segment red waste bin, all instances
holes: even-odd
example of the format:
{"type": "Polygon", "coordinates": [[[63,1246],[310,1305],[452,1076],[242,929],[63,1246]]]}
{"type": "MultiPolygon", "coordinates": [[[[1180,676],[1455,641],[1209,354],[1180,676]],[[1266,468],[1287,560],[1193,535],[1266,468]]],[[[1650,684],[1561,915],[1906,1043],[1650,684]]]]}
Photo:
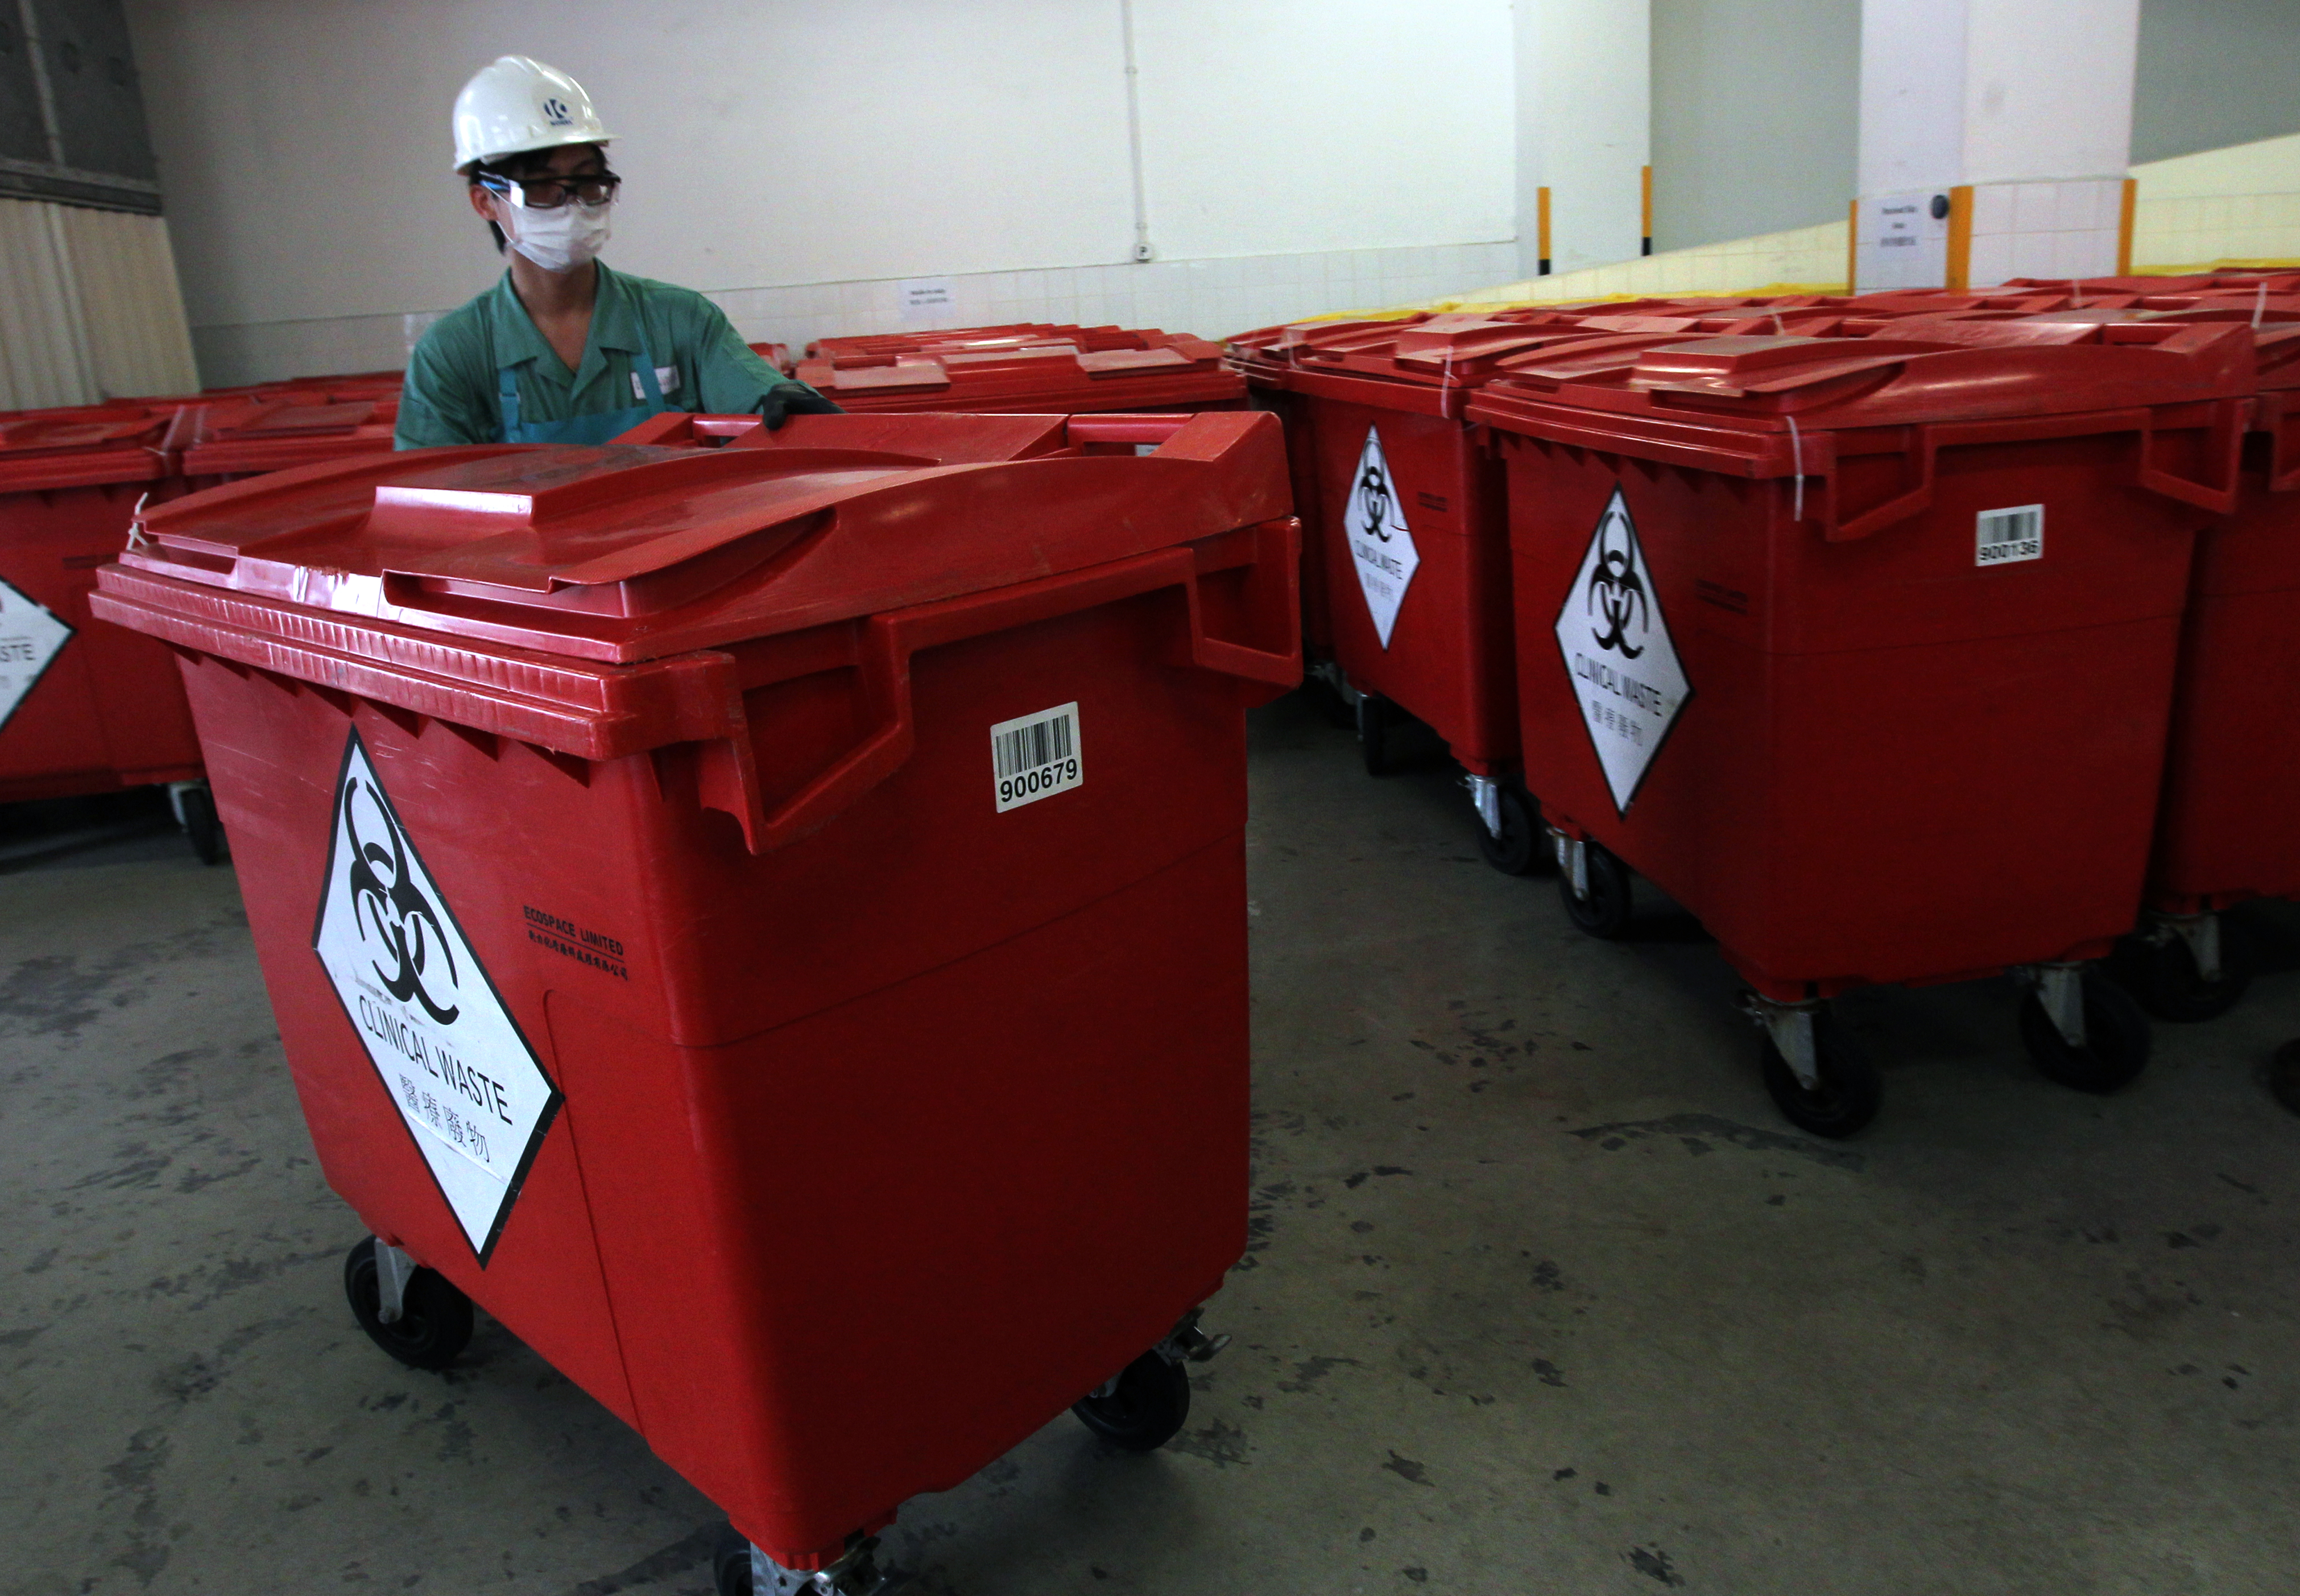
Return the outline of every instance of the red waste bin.
{"type": "Polygon", "coordinates": [[[1472,392],[1498,371],[1545,350],[1585,343],[1653,342],[1654,337],[1568,323],[1506,322],[1463,313],[1303,330],[1304,337],[1267,347],[1245,369],[1256,386],[1295,401],[1288,454],[1313,478],[1316,582],[1327,609],[1305,631],[1329,643],[1331,684],[1354,706],[1366,768],[1377,775],[1388,769],[1388,735],[1399,710],[1431,727],[1468,773],[1482,855],[1496,869],[1521,874],[1544,857],[1542,831],[1521,772],[1507,531],[1499,461],[1475,440],[1461,417],[1472,392]]]}
{"type": "Polygon", "coordinates": [[[1645,873],[1703,921],[1755,993],[1768,1085],[1788,1118],[1818,1134],[1850,1134],[1875,1112],[1878,1076],[1820,1012],[1825,999],[1854,984],[1927,982],[2025,969],[2022,1037],[2049,1074],[2097,1090],[2121,1084],[2146,1062],[2146,1021],[2114,987],[2085,971],[2136,918],[2160,776],[2188,563],[2195,531],[2229,503],[2252,358],[2248,336],[2229,327],[1973,322],[1935,317],[1869,340],[1720,338],[1650,347],[1632,358],[1571,350],[1487,386],[1469,414],[1494,429],[1507,464],[1527,773],[1559,839],[1564,902],[1585,930],[1619,935],[1630,923],[1630,869],[1645,873]]]}
{"type": "Polygon", "coordinates": [[[1146,456],[1133,418],[986,418],[976,424],[1021,459],[949,464],[952,416],[915,418],[916,447],[885,448],[900,417],[801,416],[718,449],[484,446],[364,456],[227,485],[155,513],[146,545],[102,573],[101,611],[181,649],[284,1045],[327,1178],[374,1233],[346,1266],[361,1322],[397,1357],[431,1367],[453,1356],[474,1299],[631,1425],[782,1568],[851,1567],[906,1497],[954,1486],[1068,1407],[1121,1444],[1157,1444],[1181,1421],[1196,1312],[1245,1245],[1248,1110],[1243,710],[1297,680],[1292,525],[1276,422],[1234,413],[1168,419],[1146,456]]]}
{"type": "Polygon", "coordinates": [[[2289,731],[2300,665],[2300,297],[2255,297],[2238,291],[2198,294],[2190,311],[2153,320],[2231,320],[2248,330],[2256,316],[2260,384],[2246,439],[2239,494],[2233,513],[2207,525],[2199,539],[2182,639],[2167,761],[2142,925],[2120,948],[2112,967],[2149,1011],[2162,1020],[2197,1021],[2226,1012],[2247,989],[2258,962],[2243,923],[2220,912],[2250,898],[2300,898],[2300,739],[2289,731]]]}
{"type": "Polygon", "coordinates": [[[96,568],[120,553],[139,504],[180,493],[171,433],[178,414],[172,408],[115,404],[0,422],[0,801],[79,796],[141,785],[164,785],[202,859],[221,859],[225,846],[202,775],[200,751],[173,659],[163,645],[89,615],[96,568]]]}
{"type": "Polygon", "coordinates": [[[1138,336],[1143,347],[1088,347],[1069,339],[995,347],[833,354],[799,361],[794,374],[848,412],[959,412],[971,414],[1029,414],[1172,411],[1243,408],[1245,384],[1225,364],[1217,346],[1187,335],[1146,332],[1138,336]]]}
{"type": "Polygon", "coordinates": [[[293,393],[239,398],[191,410],[183,457],[184,474],[197,487],[368,453],[389,453],[393,448],[396,399],[373,397],[338,401],[321,396],[293,393]]]}

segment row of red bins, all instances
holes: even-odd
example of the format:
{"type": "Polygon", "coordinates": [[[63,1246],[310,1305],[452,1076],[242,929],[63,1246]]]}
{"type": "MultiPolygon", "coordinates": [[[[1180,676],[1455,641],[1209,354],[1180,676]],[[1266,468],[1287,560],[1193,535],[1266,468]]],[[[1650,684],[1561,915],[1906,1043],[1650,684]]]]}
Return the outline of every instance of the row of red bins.
{"type": "MultiPolygon", "coordinates": [[[[93,621],[87,607],[94,571],[125,542],[138,507],[244,476],[391,449],[402,372],[380,372],[0,416],[0,802],[89,794],[145,784],[164,785],[201,857],[214,862],[225,850],[176,673],[164,650],[93,621]]],[[[1242,408],[1246,386],[1212,343],[1153,330],[1032,323],[821,341],[800,372],[852,412],[1062,413],[1242,408]]],[[[788,363],[782,346],[754,346],[778,365],[788,363]]]]}
{"type": "Polygon", "coordinates": [[[224,856],[225,842],[202,771],[200,751],[173,660],[162,645],[95,620],[88,611],[96,570],[125,545],[139,506],[164,502],[204,486],[312,461],[389,450],[399,375],[381,373],[228,391],[0,415],[0,801],[76,797],[143,785],[163,785],[199,856],[212,863],[224,856]]]}
{"type": "Polygon", "coordinates": [[[1767,1086],[1786,1116],[1809,1132],[1850,1135],[1878,1110],[1879,1073],[1828,1009],[1846,989],[2016,975],[2022,1040],[2046,1074],[2084,1090],[2114,1090],[2146,1064],[2148,1017],[2207,1018],[2241,994],[2250,965],[2234,902],[2300,894],[2300,740],[2284,735],[2300,660],[2300,277],[2015,283],[1988,294],[1662,302],[1268,328],[1230,344],[1260,403],[1283,417],[1305,538],[1304,635],[1330,709],[1356,724],[1370,769],[1382,769],[1401,714],[1433,728],[1465,771],[1488,860],[1512,873],[1555,864],[1566,912],[1596,936],[1630,934],[1641,876],[1702,921],[1746,984],[1767,1086]]]}
{"type": "Polygon", "coordinates": [[[443,1367],[470,1336],[476,1301],[621,1417],[731,1516],[717,1568],[721,1591],[871,1589],[872,1537],[910,1495],[953,1487],[1069,1408],[1110,1444],[1155,1448],[1184,1422],[1191,1363],[1220,1349],[1197,1314],[1246,1244],[1248,1089],[1245,711],[1299,684],[1298,545],[1277,420],[1237,410],[1193,415],[800,415],[771,433],[754,418],[662,417],[610,447],[488,446],[359,455],[243,480],[146,509],[135,545],[98,572],[97,615],[178,653],[288,1059],[325,1176],[372,1233],[346,1260],[352,1312],[383,1348],[416,1367],[443,1367]]]}

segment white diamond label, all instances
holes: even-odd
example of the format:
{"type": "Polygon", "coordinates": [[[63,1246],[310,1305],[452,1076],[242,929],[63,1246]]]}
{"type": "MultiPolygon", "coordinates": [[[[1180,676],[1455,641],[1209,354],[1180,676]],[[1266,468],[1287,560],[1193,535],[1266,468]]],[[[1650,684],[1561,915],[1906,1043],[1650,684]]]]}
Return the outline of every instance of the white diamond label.
{"type": "Polygon", "coordinates": [[[1621,492],[1617,487],[1606,506],[1556,621],[1555,635],[1591,740],[1619,813],[1625,815],[1661,745],[1692,693],[1678,658],[1643,548],[1621,492]]]}
{"type": "Polygon", "coordinates": [[[1083,784],[1078,704],[1073,703],[995,724],[990,728],[993,755],[996,813],[1002,813],[1083,784]]]}
{"type": "Polygon", "coordinates": [[[1418,551],[1404,515],[1377,430],[1371,428],[1355,471],[1345,513],[1345,531],[1365,601],[1383,649],[1388,648],[1397,615],[1419,564],[1418,551]]]}
{"type": "Polygon", "coordinates": [[[4,581],[0,581],[0,727],[4,727],[38,683],[47,668],[73,635],[73,629],[53,613],[4,581]]]}
{"type": "Polygon", "coordinates": [[[562,1098],[485,972],[386,794],[355,730],[349,736],[334,801],[327,878],[312,944],[350,1022],[481,1265],[485,1266],[562,1098]]]}

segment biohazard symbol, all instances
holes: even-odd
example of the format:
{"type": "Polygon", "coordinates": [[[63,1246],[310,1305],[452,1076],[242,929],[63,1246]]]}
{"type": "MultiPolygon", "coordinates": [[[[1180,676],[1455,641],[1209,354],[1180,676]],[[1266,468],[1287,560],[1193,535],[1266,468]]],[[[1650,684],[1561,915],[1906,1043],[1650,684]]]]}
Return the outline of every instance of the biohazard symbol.
{"type": "Polygon", "coordinates": [[[1386,524],[1391,514],[1392,497],[1385,469],[1379,462],[1368,462],[1355,487],[1361,495],[1365,518],[1365,531],[1385,543],[1391,541],[1391,535],[1386,524]]]}
{"type": "Polygon", "coordinates": [[[363,840],[359,833],[357,804],[362,784],[354,777],[346,782],[343,820],[353,850],[347,880],[362,941],[379,940],[395,968],[374,963],[375,974],[394,999],[417,1001],[436,1023],[445,1025],[454,1023],[461,1008],[443,1006],[429,991],[426,980],[443,977],[451,992],[458,984],[453,953],[436,909],[412,879],[406,841],[378,789],[368,783],[371,809],[380,822],[387,841],[363,840]],[[434,957],[444,968],[433,972],[434,957]]]}
{"type": "Polygon", "coordinates": [[[1633,660],[1644,652],[1644,645],[1630,646],[1626,634],[1633,623],[1641,635],[1651,626],[1651,605],[1645,585],[1636,568],[1634,532],[1621,511],[1609,506],[1597,533],[1597,549],[1586,588],[1585,610],[1603,620],[1604,630],[1593,629],[1592,635],[1597,646],[1633,660]],[[1624,539],[1617,547],[1611,539],[1617,523],[1624,539]]]}

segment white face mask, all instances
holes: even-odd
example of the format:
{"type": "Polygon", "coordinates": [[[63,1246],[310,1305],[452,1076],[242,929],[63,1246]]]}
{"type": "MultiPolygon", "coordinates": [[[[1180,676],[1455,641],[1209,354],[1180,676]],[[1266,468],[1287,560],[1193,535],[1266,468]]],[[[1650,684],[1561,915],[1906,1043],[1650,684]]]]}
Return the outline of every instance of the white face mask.
{"type": "Polygon", "coordinates": [[[509,245],[542,269],[555,273],[568,272],[596,256],[611,236],[610,205],[585,205],[571,202],[551,209],[531,209],[510,202],[496,206],[509,245]]]}

